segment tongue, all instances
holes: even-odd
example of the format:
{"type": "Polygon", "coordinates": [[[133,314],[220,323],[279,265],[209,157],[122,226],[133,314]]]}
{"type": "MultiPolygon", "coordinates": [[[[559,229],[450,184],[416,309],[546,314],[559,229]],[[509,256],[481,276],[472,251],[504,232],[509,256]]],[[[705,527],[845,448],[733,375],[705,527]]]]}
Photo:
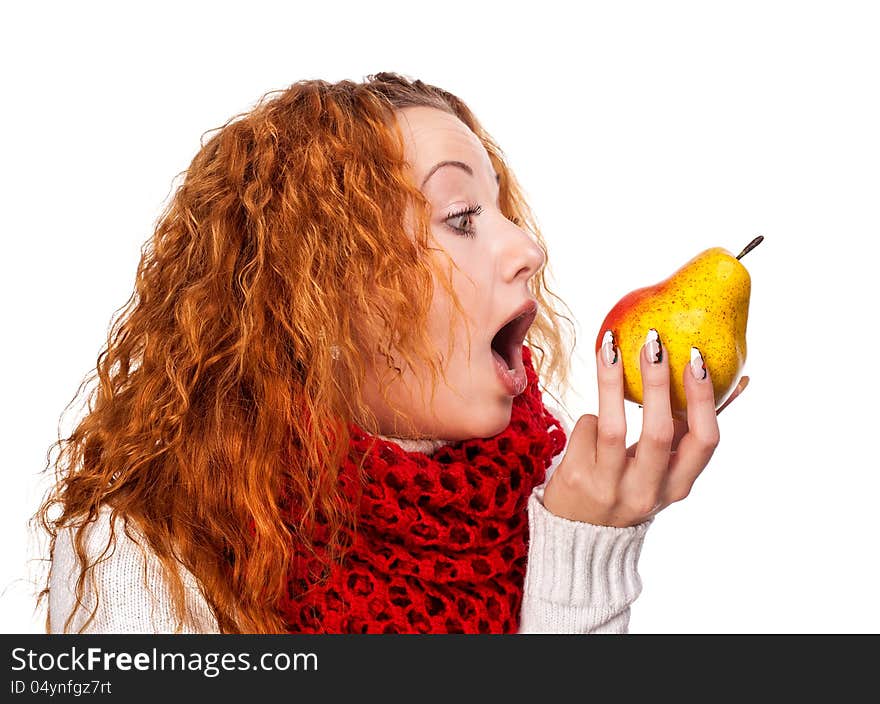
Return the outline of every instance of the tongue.
{"type": "Polygon", "coordinates": [[[522,393],[527,385],[526,375],[522,358],[522,348],[519,347],[511,353],[513,365],[512,369],[506,360],[498,351],[493,348],[492,352],[499,366],[505,369],[508,375],[514,378],[517,394],[522,393]]]}
{"type": "Polygon", "coordinates": [[[506,360],[498,351],[493,348],[491,351],[493,355],[496,359],[500,365],[509,371],[513,371],[507,367],[509,366],[506,360]]]}

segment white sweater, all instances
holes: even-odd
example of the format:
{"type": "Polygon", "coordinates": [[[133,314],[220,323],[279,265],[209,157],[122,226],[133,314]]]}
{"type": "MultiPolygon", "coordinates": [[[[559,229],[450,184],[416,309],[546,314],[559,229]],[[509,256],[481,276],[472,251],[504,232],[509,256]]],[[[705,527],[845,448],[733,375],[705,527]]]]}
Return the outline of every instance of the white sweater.
{"type": "MultiPolygon", "coordinates": [[[[519,627],[519,633],[627,633],[631,607],[643,588],[636,568],[646,532],[653,519],[633,527],[619,528],[572,521],[552,514],[542,505],[546,481],[534,489],[528,501],[529,534],[528,555],[519,627]]],[[[85,633],[176,633],[170,590],[160,562],[134,525],[136,541],[128,537],[118,516],[115,526],[115,543],[102,561],[91,570],[85,586],[84,605],[80,606],[67,632],[77,633],[95,606],[95,593],[99,593],[99,608],[85,633]]],[[[58,533],[52,561],[49,587],[50,633],[62,633],[64,622],[76,604],[74,587],[80,570],[72,541],[75,528],[65,528],[58,533]]],[[[186,587],[188,618],[183,625],[182,633],[219,633],[218,624],[200,590],[196,577],[180,564],[180,573],[186,587]]],[[[86,528],[86,550],[92,560],[104,550],[110,538],[110,507],[103,505],[96,520],[86,528]]],[[[419,441],[385,438],[409,450],[431,453],[444,444],[440,441],[419,441]]],[[[547,406],[564,426],[567,438],[571,432],[560,411],[547,406]]],[[[557,454],[547,472],[548,480],[566,452],[557,454]]]]}

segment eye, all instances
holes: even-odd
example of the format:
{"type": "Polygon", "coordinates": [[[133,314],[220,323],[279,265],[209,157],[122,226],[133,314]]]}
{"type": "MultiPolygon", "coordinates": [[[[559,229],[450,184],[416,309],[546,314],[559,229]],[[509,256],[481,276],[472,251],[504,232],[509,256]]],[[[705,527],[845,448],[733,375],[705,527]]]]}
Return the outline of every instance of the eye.
{"type": "Polygon", "coordinates": [[[473,216],[479,215],[482,211],[482,206],[476,204],[472,204],[459,211],[450,214],[446,221],[447,226],[457,233],[470,238],[474,237],[476,233],[472,227],[458,227],[448,223],[457,219],[461,222],[463,220],[469,222],[473,216]]]}
{"type": "MultiPolygon", "coordinates": [[[[482,213],[482,206],[476,204],[472,204],[457,212],[451,213],[446,220],[447,226],[455,232],[470,238],[474,237],[476,233],[472,227],[459,227],[449,224],[449,221],[459,219],[459,222],[466,221],[470,221],[472,217],[482,213]]],[[[521,226],[521,220],[515,216],[507,218],[517,226],[521,226]]]]}

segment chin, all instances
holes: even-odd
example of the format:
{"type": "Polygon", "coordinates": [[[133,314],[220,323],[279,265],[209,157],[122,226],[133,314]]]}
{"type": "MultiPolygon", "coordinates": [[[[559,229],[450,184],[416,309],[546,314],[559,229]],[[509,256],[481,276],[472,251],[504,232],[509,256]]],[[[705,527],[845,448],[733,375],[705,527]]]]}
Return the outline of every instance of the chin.
{"type": "Polygon", "coordinates": [[[473,438],[485,438],[492,437],[504,431],[510,423],[511,417],[512,399],[509,397],[504,397],[501,401],[485,411],[484,415],[469,426],[473,438]]]}

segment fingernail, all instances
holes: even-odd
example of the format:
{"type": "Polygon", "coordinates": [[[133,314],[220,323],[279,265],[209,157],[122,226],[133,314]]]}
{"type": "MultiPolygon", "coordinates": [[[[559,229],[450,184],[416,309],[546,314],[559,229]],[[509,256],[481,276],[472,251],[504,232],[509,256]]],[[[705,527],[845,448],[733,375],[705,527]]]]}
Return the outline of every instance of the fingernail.
{"type": "Polygon", "coordinates": [[[690,367],[694,378],[700,381],[706,379],[707,373],[703,358],[698,348],[693,346],[691,348],[691,356],[690,367]]]}
{"type": "Polygon", "coordinates": [[[618,356],[616,348],[614,347],[613,334],[611,330],[607,330],[604,334],[601,348],[604,364],[609,367],[612,366],[616,363],[618,356]]]}
{"type": "Polygon", "coordinates": [[[658,333],[655,328],[650,328],[647,334],[644,346],[647,357],[652,364],[660,363],[662,359],[662,347],[658,333]]]}

